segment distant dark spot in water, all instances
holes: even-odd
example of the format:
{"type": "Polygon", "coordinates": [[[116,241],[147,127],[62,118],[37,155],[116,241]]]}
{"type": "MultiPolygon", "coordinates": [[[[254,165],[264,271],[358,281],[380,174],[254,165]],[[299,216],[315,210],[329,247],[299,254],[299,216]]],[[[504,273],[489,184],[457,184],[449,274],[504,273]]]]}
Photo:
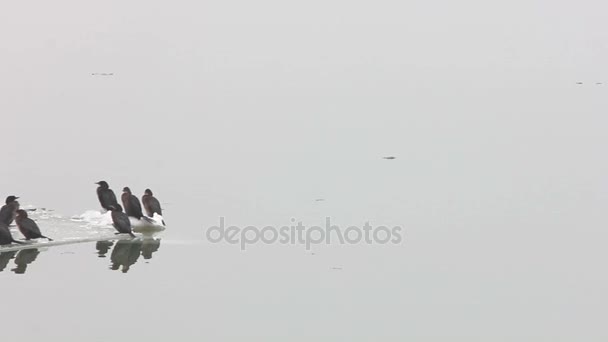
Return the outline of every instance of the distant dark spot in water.
{"type": "Polygon", "coordinates": [[[321,198],[315,199],[316,203],[317,202],[325,201],[325,199],[321,198]]]}
{"type": "Polygon", "coordinates": [[[112,76],[115,74],[113,73],[93,73],[90,75],[97,76],[112,76]]]}
{"type": "Polygon", "coordinates": [[[584,83],[582,82],[576,82],[577,85],[581,85],[584,83]]]}
{"type": "Polygon", "coordinates": [[[342,270],[342,267],[331,267],[332,270],[342,270]]]}
{"type": "Polygon", "coordinates": [[[595,84],[597,85],[601,85],[604,83],[600,82],[596,82],[595,84]]]}
{"type": "Polygon", "coordinates": [[[397,158],[394,156],[386,156],[382,158],[388,160],[393,160],[397,158]]]}

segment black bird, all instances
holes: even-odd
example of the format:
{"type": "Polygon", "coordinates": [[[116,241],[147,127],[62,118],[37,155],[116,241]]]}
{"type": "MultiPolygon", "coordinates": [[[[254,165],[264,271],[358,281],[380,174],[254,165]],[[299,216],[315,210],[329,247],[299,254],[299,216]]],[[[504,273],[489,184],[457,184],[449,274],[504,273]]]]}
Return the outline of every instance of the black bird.
{"type": "Polygon", "coordinates": [[[52,239],[42,235],[40,230],[36,222],[28,217],[27,211],[21,209],[17,211],[16,223],[20,231],[27,240],[41,238],[45,238],[50,241],[54,241],[52,239]]]}
{"type": "Polygon", "coordinates": [[[109,187],[108,183],[104,181],[100,181],[94,184],[100,185],[97,189],[97,193],[99,201],[103,209],[110,210],[110,206],[114,205],[118,205],[116,197],[113,191],[109,187]]]}
{"type": "MultiPolygon", "coordinates": [[[[144,194],[142,197],[142,202],[145,210],[148,216],[152,218],[155,212],[156,213],[162,216],[162,210],[159,201],[154,197],[152,192],[150,189],[146,189],[144,194]]],[[[165,225],[164,219],[161,224],[165,225]]]]}
{"type": "Polygon", "coordinates": [[[115,228],[119,233],[123,233],[131,235],[132,237],[136,237],[132,232],[131,224],[129,218],[126,214],[122,212],[122,208],[119,204],[114,205],[110,206],[111,214],[113,222],[115,228]]]}
{"type": "Polygon", "coordinates": [[[16,216],[16,212],[19,208],[19,201],[15,201],[20,197],[18,197],[11,195],[6,198],[5,205],[0,208],[0,222],[5,223],[8,227],[8,225],[12,224],[16,216]]]}
{"type": "Polygon", "coordinates": [[[23,244],[23,242],[15,240],[14,240],[10,231],[7,224],[0,222],[0,245],[10,245],[8,244],[14,243],[23,244]]]}
{"type": "Polygon", "coordinates": [[[121,196],[121,200],[124,206],[125,212],[128,216],[136,218],[140,220],[143,216],[141,204],[138,198],[133,195],[129,187],[124,187],[123,192],[121,196]]]}

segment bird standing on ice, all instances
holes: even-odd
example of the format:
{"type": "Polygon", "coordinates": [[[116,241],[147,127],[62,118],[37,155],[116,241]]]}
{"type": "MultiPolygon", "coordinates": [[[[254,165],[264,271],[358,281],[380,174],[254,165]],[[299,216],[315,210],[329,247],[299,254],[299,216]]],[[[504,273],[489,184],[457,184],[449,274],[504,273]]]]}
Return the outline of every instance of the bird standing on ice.
{"type": "MultiPolygon", "coordinates": [[[[162,210],[159,201],[154,197],[152,192],[150,189],[146,189],[144,194],[142,197],[142,202],[147,215],[151,218],[153,218],[154,214],[155,213],[161,216],[162,216],[162,210]]],[[[163,219],[161,224],[165,225],[165,223],[163,219]]]]}
{"type": "Polygon", "coordinates": [[[42,235],[40,230],[36,222],[28,217],[27,211],[21,209],[17,211],[16,222],[18,228],[27,240],[41,238],[45,238],[50,241],[54,241],[52,239],[42,235]]]}
{"type": "Polygon", "coordinates": [[[100,203],[103,209],[110,210],[110,206],[114,206],[118,205],[116,197],[113,191],[109,187],[108,183],[104,181],[100,181],[94,184],[100,185],[97,189],[97,195],[100,203]]]}
{"type": "Polygon", "coordinates": [[[115,205],[111,205],[110,207],[112,219],[115,229],[120,233],[128,234],[133,237],[136,237],[132,232],[131,223],[127,215],[122,212],[122,207],[117,204],[115,205]]]}
{"type": "Polygon", "coordinates": [[[133,195],[129,187],[124,187],[123,192],[121,196],[121,200],[124,206],[125,212],[128,216],[140,219],[143,217],[142,209],[141,204],[137,197],[133,195]]]}

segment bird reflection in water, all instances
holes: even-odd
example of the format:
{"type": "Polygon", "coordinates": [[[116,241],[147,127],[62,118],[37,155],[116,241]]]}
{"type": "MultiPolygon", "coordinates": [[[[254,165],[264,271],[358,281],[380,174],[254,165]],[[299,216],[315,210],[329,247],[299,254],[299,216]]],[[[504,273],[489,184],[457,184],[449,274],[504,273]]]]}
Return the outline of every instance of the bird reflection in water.
{"type": "MultiPolygon", "coordinates": [[[[152,254],[159,250],[160,244],[160,239],[156,239],[144,236],[144,239],[121,240],[117,241],[114,246],[110,258],[111,261],[110,270],[121,270],[121,272],[126,273],[130,270],[131,266],[135,264],[141,255],[146,260],[152,259],[152,254]]],[[[104,254],[111,248],[111,244],[106,244],[100,250],[99,242],[97,248],[100,258],[102,254],[101,251],[105,249],[104,254]]]]}
{"type": "Polygon", "coordinates": [[[41,252],[35,248],[30,249],[25,249],[18,251],[9,251],[0,253],[0,272],[4,271],[7,267],[11,259],[14,259],[16,267],[10,270],[18,274],[24,274],[26,271],[29,264],[33,263],[41,252]]]}
{"type": "Polygon", "coordinates": [[[113,241],[98,241],[96,244],[97,253],[99,258],[105,258],[108,251],[109,251],[111,247],[114,243],[113,241]]]}
{"type": "Polygon", "coordinates": [[[27,266],[35,261],[37,257],[40,253],[38,249],[25,249],[18,252],[15,259],[16,268],[12,269],[16,274],[23,274],[27,271],[27,266]]]}
{"type": "Polygon", "coordinates": [[[7,251],[9,252],[4,252],[0,253],[0,272],[4,271],[10,261],[10,260],[14,258],[17,252],[15,251],[7,251]]]}
{"type": "Polygon", "coordinates": [[[150,239],[144,239],[143,241],[141,254],[145,260],[148,260],[152,258],[152,254],[160,249],[160,239],[148,238],[150,239]]]}

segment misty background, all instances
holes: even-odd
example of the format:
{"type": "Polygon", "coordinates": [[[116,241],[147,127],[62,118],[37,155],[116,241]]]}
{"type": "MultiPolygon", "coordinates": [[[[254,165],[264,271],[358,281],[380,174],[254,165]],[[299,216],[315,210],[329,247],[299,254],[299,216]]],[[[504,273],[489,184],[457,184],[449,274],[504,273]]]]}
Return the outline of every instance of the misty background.
{"type": "MultiPolygon", "coordinates": [[[[205,229],[225,215],[228,225],[284,225],[293,217],[309,225],[324,223],[327,215],[338,225],[403,225],[404,244],[390,247],[324,248],[344,270],[345,278],[335,283],[312,271],[285,270],[292,260],[274,247],[258,246],[247,254],[249,259],[264,262],[263,271],[235,275],[237,292],[258,289],[267,297],[206,298],[204,315],[222,333],[238,326],[243,335],[272,336],[266,323],[274,322],[278,336],[302,330],[315,336],[456,337],[552,337],[605,338],[608,334],[601,318],[607,304],[605,262],[607,189],[606,120],[608,76],[608,5],[600,1],[305,1],[91,1],[5,2],[0,13],[0,96],[2,152],[1,196],[16,194],[22,203],[49,207],[68,216],[98,208],[94,182],[106,179],[117,194],[128,185],[138,197],[149,187],[165,206],[169,238],[200,242],[205,257],[191,259],[196,268],[212,267],[221,277],[223,267],[244,256],[235,246],[209,247],[203,241],[205,229]],[[258,311],[275,295],[271,286],[290,274],[292,278],[265,314],[258,311]],[[313,295],[302,294],[307,282],[320,278],[313,295]],[[240,312],[230,322],[219,319],[240,312]]],[[[194,287],[182,293],[196,299],[194,287]]]]}

